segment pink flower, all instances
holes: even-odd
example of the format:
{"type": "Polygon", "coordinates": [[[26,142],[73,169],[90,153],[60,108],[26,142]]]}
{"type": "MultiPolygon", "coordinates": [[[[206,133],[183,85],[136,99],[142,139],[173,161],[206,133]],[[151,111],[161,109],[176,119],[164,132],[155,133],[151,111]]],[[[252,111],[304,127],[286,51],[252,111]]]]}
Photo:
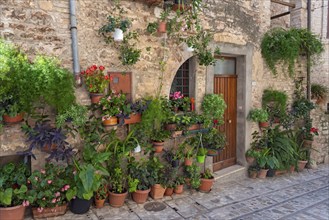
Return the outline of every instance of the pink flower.
{"type": "Polygon", "coordinates": [[[59,198],[55,201],[59,202],[60,200],[60,198],[59,198]]]}
{"type": "Polygon", "coordinates": [[[48,180],[47,183],[50,184],[52,183],[52,180],[48,180]]]}
{"type": "Polygon", "coordinates": [[[30,180],[27,180],[27,183],[30,184],[31,183],[30,180]]]}
{"type": "Polygon", "coordinates": [[[38,177],[35,177],[35,180],[38,181],[38,177]]]}
{"type": "Polygon", "coordinates": [[[55,203],[56,203],[56,198],[53,198],[55,199],[51,199],[53,200],[50,202],[55,203]]]}
{"type": "Polygon", "coordinates": [[[40,172],[43,174],[45,174],[47,172],[44,170],[42,168],[40,172]]]}
{"type": "Polygon", "coordinates": [[[66,190],[63,188],[61,188],[61,191],[64,192],[66,190]]]}
{"type": "Polygon", "coordinates": [[[59,197],[60,196],[60,192],[56,192],[55,195],[55,197],[59,197]]]}
{"type": "Polygon", "coordinates": [[[69,189],[71,187],[69,185],[65,185],[64,187],[65,191],[69,189]]]}
{"type": "Polygon", "coordinates": [[[29,205],[29,201],[25,200],[24,200],[22,204],[24,207],[30,206],[29,205]]]}
{"type": "Polygon", "coordinates": [[[41,199],[44,201],[47,199],[44,197],[41,199]]]}
{"type": "Polygon", "coordinates": [[[44,208],[41,207],[37,208],[37,210],[38,212],[42,212],[44,210],[42,209],[44,208]]]}

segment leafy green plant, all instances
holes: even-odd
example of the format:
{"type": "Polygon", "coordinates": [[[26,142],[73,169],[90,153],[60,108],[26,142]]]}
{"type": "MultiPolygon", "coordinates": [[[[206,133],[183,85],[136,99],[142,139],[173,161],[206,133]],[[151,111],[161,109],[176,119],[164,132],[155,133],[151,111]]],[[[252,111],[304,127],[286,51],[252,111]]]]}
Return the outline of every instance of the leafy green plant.
{"type": "Polygon", "coordinates": [[[107,18],[107,23],[104,25],[99,29],[99,33],[103,34],[103,35],[107,34],[111,32],[114,32],[116,28],[120,29],[124,32],[126,32],[129,27],[131,26],[131,22],[130,20],[126,18],[118,17],[110,15],[107,18]]]}
{"type": "Polygon", "coordinates": [[[271,89],[266,89],[263,91],[262,100],[262,107],[268,111],[271,118],[273,121],[273,117],[283,118],[286,113],[287,103],[288,96],[287,95],[284,91],[280,91],[271,89]]]}
{"type": "Polygon", "coordinates": [[[95,193],[95,198],[98,200],[102,200],[107,198],[108,191],[107,187],[107,183],[105,179],[103,178],[102,177],[101,183],[98,189],[95,193]]]}
{"type": "Polygon", "coordinates": [[[201,174],[201,177],[205,179],[213,179],[214,178],[210,170],[210,169],[207,168],[204,173],[201,174]]]}
{"type": "Polygon", "coordinates": [[[260,152],[252,148],[251,148],[247,150],[245,154],[246,158],[247,157],[257,158],[259,156],[260,152]]]}
{"type": "Polygon", "coordinates": [[[139,183],[139,180],[137,179],[135,179],[130,176],[128,176],[128,191],[131,193],[136,191],[139,183]]]}
{"type": "Polygon", "coordinates": [[[141,52],[141,50],[140,49],[136,49],[131,46],[127,44],[123,44],[120,48],[120,58],[122,62],[123,65],[132,65],[139,61],[140,56],[141,52]]]}
{"type": "Polygon", "coordinates": [[[148,162],[147,168],[150,174],[150,178],[149,179],[151,185],[160,184],[164,186],[165,185],[164,166],[157,157],[151,157],[148,162]]]}
{"type": "Polygon", "coordinates": [[[197,156],[205,156],[207,154],[208,150],[202,147],[200,147],[197,152],[197,156]]]}
{"type": "Polygon", "coordinates": [[[215,119],[220,124],[223,122],[223,118],[224,112],[227,106],[223,98],[222,94],[206,94],[202,102],[202,108],[205,120],[204,124],[207,126],[211,125],[211,124],[215,119]]]}
{"type": "Polygon", "coordinates": [[[56,116],[56,126],[58,127],[62,127],[64,126],[66,122],[70,122],[77,128],[84,126],[86,122],[88,119],[87,111],[88,111],[87,107],[77,104],[73,104],[67,109],[61,113],[56,116]]]}
{"type": "Polygon", "coordinates": [[[195,189],[198,189],[201,184],[201,180],[200,167],[195,164],[193,164],[190,166],[185,167],[186,178],[188,178],[190,182],[191,187],[195,189]]]}
{"type": "Polygon", "coordinates": [[[122,193],[126,191],[125,187],[126,187],[127,176],[126,175],[120,167],[117,167],[111,172],[109,181],[110,191],[114,193],[122,193]]]}
{"type": "Polygon", "coordinates": [[[157,32],[158,26],[158,22],[151,22],[149,23],[148,24],[148,25],[146,29],[148,33],[153,34],[157,32]]]}
{"type": "Polygon", "coordinates": [[[329,91],[328,87],[325,86],[320,84],[314,83],[312,83],[311,86],[311,98],[313,99],[317,99],[319,103],[320,102],[325,100],[329,92],[329,91]]]}
{"type": "Polygon", "coordinates": [[[136,161],[135,158],[129,158],[127,167],[128,167],[129,174],[131,178],[136,179],[139,181],[137,187],[138,190],[148,190],[154,181],[153,177],[152,177],[149,169],[148,168],[148,161],[144,159],[139,160],[141,161],[136,161]]]}
{"type": "Polygon", "coordinates": [[[202,141],[205,148],[212,149],[222,149],[225,147],[226,143],[226,138],[224,133],[220,132],[219,131],[219,130],[215,128],[211,128],[210,131],[202,135],[202,141]]]}
{"type": "Polygon", "coordinates": [[[104,75],[104,73],[105,67],[101,65],[99,67],[96,65],[92,65],[85,70],[80,73],[84,80],[84,82],[86,85],[87,90],[91,93],[104,93],[105,89],[106,88],[107,88],[109,83],[111,79],[108,75],[104,75]]]}
{"type": "Polygon", "coordinates": [[[274,28],[266,33],[263,38],[261,44],[261,53],[264,58],[266,63],[274,75],[277,75],[276,64],[283,64],[284,66],[288,66],[288,71],[290,76],[294,76],[294,66],[296,61],[300,55],[308,54],[312,56],[316,54],[320,54],[324,49],[323,45],[319,38],[311,32],[306,29],[300,29],[292,28],[288,30],[281,28],[274,28]]]}
{"type": "Polygon", "coordinates": [[[269,118],[268,112],[266,110],[262,109],[254,109],[250,110],[250,111],[248,115],[248,119],[255,122],[267,122],[269,118]]]}

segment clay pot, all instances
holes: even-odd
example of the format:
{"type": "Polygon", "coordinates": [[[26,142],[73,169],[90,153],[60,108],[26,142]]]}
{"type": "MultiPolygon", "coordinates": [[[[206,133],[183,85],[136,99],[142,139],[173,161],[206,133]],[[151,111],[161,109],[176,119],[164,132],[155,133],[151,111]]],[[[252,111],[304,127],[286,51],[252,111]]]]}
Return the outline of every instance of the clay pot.
{"type": "Polygon", "coordinates": [[[189,127],[188,128],[189,131],[193,130],[197,130],[201,127],[200,126],[199,124],[194,124],[189,127]]]}
{"type": "Polygon", "coordinates": [[[105,199],[95,199],[95,206],[96,208],[100,208],[104,207],[105,199]]]}
{"type": "Polygon", "coordinates": [[[265,179],[267,175],[268,169],[260,169],[257,176],[258,178],[265,179]]]}
{"type": "Polygon", "coordinates": [[[160,21],[158,25],[158,32],[161,33],[166,33],[166,22],[162,21],[160,21]]]}
{"type": "Polygon", "coordinates": [[[136,191],[132,193],[132,198],[137,204],[141,204],[146,202],[147,201],[148,195],[151,190],[152,189],[149,189],[145,190],[136,190],[136,191]]]}
{"type": "Polygon", "coordinates": [[[141,114],[139,113],[137,114],[130,114],[128,119],[124,119],[125,124],[133,124],[141,122],[141,114]]]}
{"type": "Polygon", "coordinates": [[[265,128],[269,127],[269,122],[259,122],[259,127],[261,128],[265,128]]]}
{"type": "Polygon", "coordinates": [[[157,200],[155,199],[159,199],[163,198],[164,194],[166,189],[161,186],[161,184],[156,184],[152,186],[151,189],[150,195],[153,199],[157,200]]]}
{"type": "Polygon", "coordinates": [[[153,146],[155,151],[155,153],[161,153],[163,149],[164,145],[164,142],[153,142],[153,146]]]}
{"type": "Polygon", "coordinates": [[[176,124],[166,124],[165,126],[165,130],[169,130],[172,131],[176,130],[177,126],[176,124]]]}
{"type": "Polygon", "coordinates": [[[293,165],[291,165],[289,169],[289,172],[292,173],[295,171],[295,166],[293,165]]]}
{"type": "Polygon", "coordinates": [[[124,205],[125,199],[127,197],[128,193],[127,191],[124,193],[117,193],[109,192],[109,204],[113,207],[120,207],[124,205]]]}
{"type": "Polygon", "coordinates": [[[190,158],[185,158],[184,161],[184,165],[187,166],[191,166],[193,162],[194,161],[190,158]]]}
{"type": "Polygon", "coordinates": [[[171,196],[173,194],[174,190],[173,188],[166,188],[165,193],[164,195],[167,196],[171,196]]]}
{"type": "Polygon", "coordinates": [[[287,173],[287,170],[276,170],[275,172],[275,176],[277,176],[282,175],[287,173]]]}
{"type": "Polygon", "coordinates": [[[102,122],[104,126],[110,126],[117,125],[118,123],[118,118],[114,116],[109,117],[111,118],[106,119],[102,122]]]}
{"type": "Polygon", "coordinates": [[[12,116],[7,115],[3,115],[3,121],[7,124],[14,124],[18,123],[22,121],[24,116],[24,113],[18,113],[17,115],[12,117],[12,116]]]}
{"type": "Polygon", "coordinates": [[[94,104],[98,104],[100,100],[104,95],[103,93],[90,93],[91,103],[94,104]]]}
{"type": "Polygon", "coordinates": [[[63,215],[66,213],[67,208],[67,204],[65,204],[65,205],[53,207],[54,208],[45,208],[40,212],[39,213],[38,208],[34,207],[32,207],[32,211],[34,219],[37,218],[45,218],[58,216],[63,215]]]}
{"type": "Polygon", "coordinates": [[[251,170],[247,171],[249,172],[249,178],[256,179],[257,178],[257,174],[258,174],[256,170],[251,170]]]}
{"type": "Polygon", "coordinates": [[[255,162],[255,158],[254,157],[250,157],[248,156],[247,155],[246,160],[249,165],[254,163],[255,162]]]}
{"type": "Polygon", "coordinates": [[[211,189],[213,185],[215,179],[214,178],[210,179],[207,179],[201,178],[201,185],[199,187],[199,191],[204,192],[209,192],[211,189]]]}
{"type": "Polygon", "coordinates": [[[303,171],[305,167],[308,162],[309,161],[298,161],[298,170],[299,172],[303,171]]]}
{"type": "Polygon", "coordinates": [[[183,193],[184,185],[182,184],[183,185],[179,185],[174,188],[174,192],[177,194],[182,194],[183,193]]]}
{"type": "Polygon", "coordinates": [[[207,154],[207,156],[217,156],[218,154],[218,153],[217,149],[208,149],[207,154]]]}
{"type": "Polygon", "coordinates": [[[4,208],[5,207],[0,207],[0,219],[3,220],[23,220],[26,206],[25,208],[23,205],[19,205],[19,206],[10,207],[4,208]]]}

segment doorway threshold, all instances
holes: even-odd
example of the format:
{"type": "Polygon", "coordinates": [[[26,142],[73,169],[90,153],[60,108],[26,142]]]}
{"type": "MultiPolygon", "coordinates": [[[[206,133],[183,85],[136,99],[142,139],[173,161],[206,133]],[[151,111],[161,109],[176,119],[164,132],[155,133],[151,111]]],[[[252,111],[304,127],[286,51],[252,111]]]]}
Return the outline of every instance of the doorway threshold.
{"type": "Polygon", "coordinates": [[[237,164],[232,166],[231,166],[218,171],[214,172],[214,177],[216,181],[217,182],[221,183],[233,181],[246,178],[247,174],[247,168],[237,164]]]}

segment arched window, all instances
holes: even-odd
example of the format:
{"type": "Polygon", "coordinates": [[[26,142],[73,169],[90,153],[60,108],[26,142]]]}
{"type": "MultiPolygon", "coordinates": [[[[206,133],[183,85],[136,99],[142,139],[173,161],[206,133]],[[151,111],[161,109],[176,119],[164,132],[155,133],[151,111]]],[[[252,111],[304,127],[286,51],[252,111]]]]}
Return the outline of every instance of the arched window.
{"type": "Polygon", "coordinates": [[[194,68],[193,63],[193,58],[186,60],[180,67],[177,71],[172,83],[170,91],[170,94],[175,93],[173,92],[180,91],[184,96],[185,97],[194,97],[195,95],[195,75],[193,70],[194,68]]]}

